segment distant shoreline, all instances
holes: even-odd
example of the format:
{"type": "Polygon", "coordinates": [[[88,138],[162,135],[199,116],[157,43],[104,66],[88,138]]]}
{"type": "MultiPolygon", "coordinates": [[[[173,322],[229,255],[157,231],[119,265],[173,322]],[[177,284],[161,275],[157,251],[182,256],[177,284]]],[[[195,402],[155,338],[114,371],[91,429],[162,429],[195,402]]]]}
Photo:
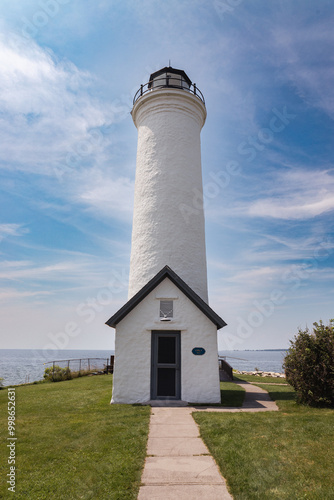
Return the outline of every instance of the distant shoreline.
{"type": "Polygon", "coordinates": [[[220,351],[221,352],[269,352],[274,351],[283,352],[288,350],[290,348],[283,348],[281,349],[242,349],[238,350],[236,349],[232,350],[228,350],[220,351]]]}
{"type": "MultiPolygon", "coordinates": [[[[92,350],[75,350],[71,349],[57,350],[50,352],[34,349],[0,349],[0,377],[4,378],[4,386],[29,383],[43,379],[45,369],[50,361],[54,361],[63,367],[67,364],[58,360],[73,359],[110,358],[114,351],[111,349],[100,351],[96,349],[92,350]]],[[[256,368],[263,371],[282,372],[283,361],[287,350],[283,349],[244,350],[240,349],[236,350],[226,351],[219,350],[219,355],[226,358],[230,365],[235,369],[247,371],[254,371],[256,368]]]]}

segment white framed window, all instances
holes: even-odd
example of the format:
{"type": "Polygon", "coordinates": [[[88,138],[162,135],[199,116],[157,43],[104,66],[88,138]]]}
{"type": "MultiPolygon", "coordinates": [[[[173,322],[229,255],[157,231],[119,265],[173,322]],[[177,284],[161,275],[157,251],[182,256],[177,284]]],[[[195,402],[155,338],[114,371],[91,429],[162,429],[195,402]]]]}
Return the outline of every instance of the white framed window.
{"type": "Polygon", "coordinates": [[[173,317],[173,300],[160,300],[160,318],[163,319],[172,319],[173,317]]]}

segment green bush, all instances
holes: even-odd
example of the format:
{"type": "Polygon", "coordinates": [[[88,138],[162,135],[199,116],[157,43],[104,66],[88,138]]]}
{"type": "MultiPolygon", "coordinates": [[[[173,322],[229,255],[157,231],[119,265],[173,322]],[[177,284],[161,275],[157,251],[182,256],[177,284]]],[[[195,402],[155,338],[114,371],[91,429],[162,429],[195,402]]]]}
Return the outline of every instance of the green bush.
{"type": "Polygon", "coordinates": [[[300,330],[293,340],[284,361],[284,366],[287,382],[293,386],[296,391],[298,402],[314,406],[334,406],[334,320],[330,320],[329,325],[324,325],[321,320],[320,323],[314,323],[314,327],[311,333],[307,327],[305,331],[300,330]]]}
{"type": "Polygon", "coordinates": [[[44,379],[49,380],[54,382],[72,379],[72,377],[71,372],[69,368],[63,368],[57,365],[51,367],[45,368],[44,375],[44,379]]]}

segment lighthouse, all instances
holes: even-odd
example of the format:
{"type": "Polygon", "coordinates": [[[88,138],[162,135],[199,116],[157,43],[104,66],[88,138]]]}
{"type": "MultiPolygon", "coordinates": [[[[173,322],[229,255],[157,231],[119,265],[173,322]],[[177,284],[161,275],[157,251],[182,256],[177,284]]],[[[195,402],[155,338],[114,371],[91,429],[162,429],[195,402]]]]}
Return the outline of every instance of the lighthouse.
{"type": "Polygon", "coordinates": [[[129,299],[159,271],[167,264],[204,300],[208,301],[204,219],[200,140],[200,133],[206,119],[206,109],[203,96],[190,80],[184,71],[171,68],[164,68],[151,75],[149,83],[136,94],[132,114],[133,121],[138,131],[138,140],[132,237],[129,290],[129,299]],[[197,200],[196,207],[193,200],[197,200]]]}
{"type": "Polygon", "coordinates": [[[202,93],[183,70],[166,67],[150,75],[149,83],[141,85],[134,98],[132,118],[138,132],[135,187],[128,302],[105,323],[115,329],[115,355],[112,403],[147,403],[156,404],[176,402],[220,403],[220,392],[217,341],[217,330],[226,325],[223,319],[209,307],[208,300],[200,136],[206,117],[205,101],[202,93]]]}

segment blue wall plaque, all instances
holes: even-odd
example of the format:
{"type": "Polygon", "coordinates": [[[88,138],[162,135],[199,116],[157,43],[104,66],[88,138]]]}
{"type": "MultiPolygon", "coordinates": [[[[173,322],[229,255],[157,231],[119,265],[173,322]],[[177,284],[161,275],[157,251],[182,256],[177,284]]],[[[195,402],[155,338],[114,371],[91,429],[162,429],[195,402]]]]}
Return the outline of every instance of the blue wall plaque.
{"type": "Polygon", "coordinates": [[[202,355],[206,353],[204,352],[206,352],[204,348],[200,347],[196,347],[192,349],[192,353],[195,355],[202,355]]]}

